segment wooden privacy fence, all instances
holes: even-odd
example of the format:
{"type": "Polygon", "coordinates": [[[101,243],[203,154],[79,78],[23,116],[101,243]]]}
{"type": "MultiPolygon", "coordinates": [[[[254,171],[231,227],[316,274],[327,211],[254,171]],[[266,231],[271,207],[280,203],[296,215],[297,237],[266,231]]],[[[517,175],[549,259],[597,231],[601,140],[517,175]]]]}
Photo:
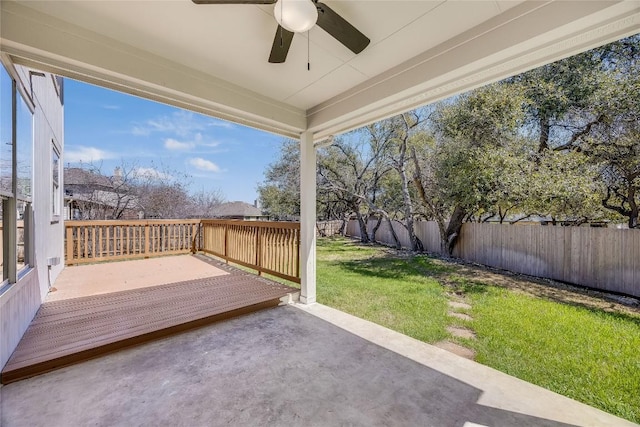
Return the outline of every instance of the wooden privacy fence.
{"type": "Polygon", "coordinates": [[[201,220],[201,232],[200,249],[205,252],[235,263],[255,269],[260,273],[266,273],[295,282],[300,284],[300,257],[299,253],[300,241],[300,224],[296,222],[280,222],[217,220],[201,220]]]}
{"type": "MultiPolygon", "coordinates": [[[[640,297],[640,230],[623,230],[602,228],[523,225],[509,225],[468,223],[463,226],[453,255],[465,260],[528,275],[552,279],[588,287],[640,297]]],[[[436,222],[420,222],[416,223],[416,235],[421,239],[426,251],[440,253],[440,238],[436,222]]],[[[388,224],[383,223],[376,235],[376,241],[387,244],[394,244],[388,224]]],[[[395,221],[393,226],[404,248],[409,247],[408,235],[403,225],[395,221]]],[[[350,221],[347,228],[347,234],[353,237],[361,237],[357,221],[350,221]]],[[[370,234],[376,222],[370,220],[367,228],[370,234]]]]}
{"type": "Polygon", "coordinates": [[[266,273],[289,280],[300,283],[300,260],[299,256],[300,236],[300,224],[296,222],[276,222],[194,219],[196,220],[80,221],[66,221],[65,249],[66,265],[72,265],[177,254],[194,253],[199,250],[256,270],[261,274],[266,273]]]}

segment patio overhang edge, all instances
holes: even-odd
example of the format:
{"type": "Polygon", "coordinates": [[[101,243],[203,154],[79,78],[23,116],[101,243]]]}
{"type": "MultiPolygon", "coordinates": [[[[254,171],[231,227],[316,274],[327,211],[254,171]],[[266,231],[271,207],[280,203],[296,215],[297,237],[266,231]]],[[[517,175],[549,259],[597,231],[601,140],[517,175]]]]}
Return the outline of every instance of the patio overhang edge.
{"type": "Polygon", "coordinates": [[[640,0],[617,2],[582,2],[579,8],[569,2],[526,2],[506,12],[504,16],[497,17],[393,68],[307,111],[308,130],[314,133],[314,139],[319,140],[351,130],[374,122],[487,84],[640,32],[640,0]]]}
{"type": "Polygon", "coordinates": [[[0,6],[1,16],[0,50],[8,55],[14,63],[109,88],[270,132],[297,139],[306,128],[306,118],[303,110],[253,92],[194,69],[133,47],[13,2],[2,2],[0,6]]]}
{"type": "Polygon", "coordinates": [[[314,142],[373,122],[524,71],[640,31],[640,0],[583,2],[579,8],[569,2],[525,2],[496,17],[341,94],[306,111],[261,95],[186,66],[168,60],[52,17],[14,2],[2,2],[1,48],[15,63],[70,77],[296,139],[305,131],[312,132],[314,142]]]}

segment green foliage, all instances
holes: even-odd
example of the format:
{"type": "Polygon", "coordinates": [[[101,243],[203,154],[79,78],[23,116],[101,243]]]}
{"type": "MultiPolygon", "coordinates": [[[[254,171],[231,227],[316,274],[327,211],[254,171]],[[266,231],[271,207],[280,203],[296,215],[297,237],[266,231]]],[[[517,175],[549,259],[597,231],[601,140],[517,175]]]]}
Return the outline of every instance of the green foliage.
{"type": "Polygon", "coordinates": [[[529,164],[527,198],[522,207],[527,211],[565,221],[578,221],[593,218],[603,218],[607,216],[602,207],[599,195],[602,186],[598,180],[599,174],[597,168],[593,167],[583,155],[574,151],[561,152],[555,151],[547,151],[537,156],[537,163],[529,164]]]}
{"type": "MultiPolygon", "coordinates": [[[[530,71],[503,81],[456,96],[430,107],[399,115],[367,126],[338,138],[335,145],[318,152],[318,214],[320,218],[345,218],[354,213],[362,226],[370,214],[403,220],[410,234],[414,215],[439,222],[442,241],[451,249],[463,221],[504,220],[531,215],[549,216],[556,221],[580,223],[591,220],[627,220],[630,227],[637,227],[640,211],[640,34],[530,71]]],[[[283,143],[281,157],[267,169],[264,182],[258,189],[263,206],[273,216],[283,218],[299,215],[299,147],[295,140],[283,143]]]]}
{"type": "Polygon", "coordinates": [[[300,192],[299,183],[300,171],[299,142],[287,139],[282,142],[280,156],[274,163],[270,164],[265,172],[265,181],[257,187],[261,205],[264,211],[275,219],[287,219],[300,216],[300,192]]]}
{"type": "Polygon", "coordinates": [[[432,125],[440,140],[451,141],[466,145],[471,148],[499,147],[514,137],[524,118],[524,103],[525,99],[517,87],[509,87],[505,85],[493,84],[466,93],[454,98],[450,101],[438,104],[432,119],[432,125]]]}
{"type": "Polygon", "coordinates": [[[629,227],[631,228],[640,226],[638,218],[640,214],[640,68],[636,65],[633,72],[625,72],[625,66],[620,70],[615,70],[603,81],[600,102],[595,108],[600,119],[580,141],[578,147],[588,161],[600,169],[600,180],[605,186],[600,193],[603,204],[606,208],[627,218],[629,227]]]}

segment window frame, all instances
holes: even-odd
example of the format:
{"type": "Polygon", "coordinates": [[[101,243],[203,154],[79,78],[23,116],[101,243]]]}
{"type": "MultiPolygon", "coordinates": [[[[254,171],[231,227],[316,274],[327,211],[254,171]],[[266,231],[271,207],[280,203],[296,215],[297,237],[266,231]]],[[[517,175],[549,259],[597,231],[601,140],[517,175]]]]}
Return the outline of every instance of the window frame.
{"type": "Polygon", "coordinates": [[[18,194],[18,110],[18,103],[22,100],[30,116],[30,177],[30,194],[33,190],[33,158],[35,146],[35,114],[36,108],[35,104],[23,85],[18,73],[11,63],[1,62],[2,71],[11,79],[11,90],[9,95],[11,99],[11,174],[12,178],[11,191],[2,191],[1,197],[2,201],[2,240],[3,279],[0,285],[0,295],[11,289],[14,284],[31,269],[33,261],[32,257],[33,247],[32,230],[33,226],[32,215],[32,193],[27,196],[18,194]],[[23,234],[24,256],[23,264],[18,271],[18,235],[17,230],[18,224],[17,205],[18,201],[24,202],[23,234]]]}
{"type": "Polygon", "coordinates": [[[55,139],[51,139],[51,171],[50,175],[51,181],[51,222],[56,223],[60,221],[62,200],[61,175],[61,151],[55,139]],[[57,156],[57,174],[56,171],[56,167],[55,162],[57,156]]]}

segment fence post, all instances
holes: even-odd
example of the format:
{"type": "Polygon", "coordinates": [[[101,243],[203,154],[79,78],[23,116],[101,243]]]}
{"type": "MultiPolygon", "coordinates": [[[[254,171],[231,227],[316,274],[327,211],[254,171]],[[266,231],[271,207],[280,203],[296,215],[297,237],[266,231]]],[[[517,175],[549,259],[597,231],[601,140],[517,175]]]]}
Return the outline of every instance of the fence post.
{"type": "Polygon", "coordinates": [[[73,227],[71,226],[67,226],[66,231],[66,257],[67,265],[73,265],[73,227]]]}

